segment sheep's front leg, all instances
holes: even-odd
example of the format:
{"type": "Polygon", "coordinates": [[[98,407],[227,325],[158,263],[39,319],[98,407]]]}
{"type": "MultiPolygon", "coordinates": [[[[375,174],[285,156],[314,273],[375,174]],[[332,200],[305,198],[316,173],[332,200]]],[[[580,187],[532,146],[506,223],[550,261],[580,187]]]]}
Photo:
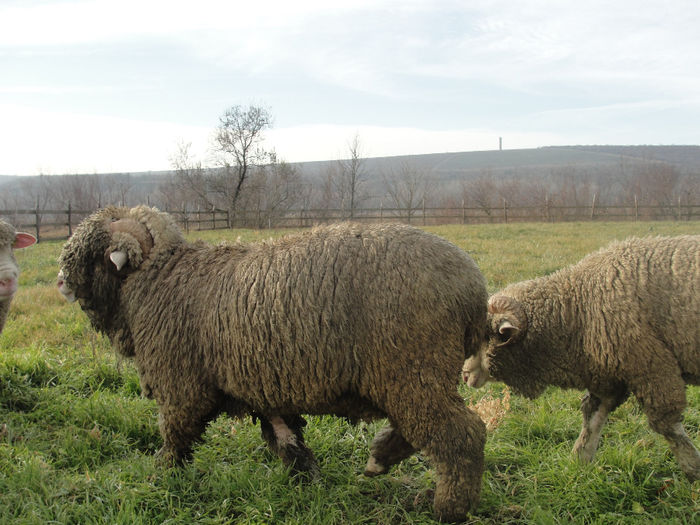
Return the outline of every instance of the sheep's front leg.
{"type": "Polygon", "coordinates": [[[627,395],[626,391],[615,396],[601,398],[589,392],[582,398],[581,409],[583,417],[583,425],[579,436],[574,446],[573,451],[581,461],[588,462],[592,461],[599,444],[603,427],[608,419],[608,415],[623,402],[627,395]]]}
{"type": "Polygon", "coordinates": [[[290,416],[276,416],[268,418],[259,415],[262,436],[272,451],[279,455],[285,465],[291,468],[294,474],[302,473],[313,479],[317,478],[320,473],[317,463],[312,451],[304,444],[303,429],[306,425],[304,418],[298,415],[290,416]]]}
{"type": "Polygon", "coordinates": [[[202,394],[196,401],[192,399],[184,400],[180,403],[167,403],[159,404],[159,428],[164,444],[157,454],[159,461],[166,465],[179,464],[190,458],[194,443],[199,440],[207,424],[219,414],[220,403],[217,396],[209,396],[202,394]]]}

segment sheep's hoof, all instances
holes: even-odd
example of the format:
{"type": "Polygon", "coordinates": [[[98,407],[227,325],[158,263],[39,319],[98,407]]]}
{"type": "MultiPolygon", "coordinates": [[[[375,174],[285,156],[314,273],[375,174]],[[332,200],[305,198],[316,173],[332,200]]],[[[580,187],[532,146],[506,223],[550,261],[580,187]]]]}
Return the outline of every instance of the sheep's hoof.
{"type": "Polygon", "coordinates": [[[573,455],[582,463],[586,464],[592,462],[595,454],[595,450],[591,451],[587,449],[587,444],[579,441],[581,440],[577,440],[572,451],[573,455]]]}
{"type": "Polygon", "coordinates": [[[178,466],[183,463],[184,457],[171,448],[163,446],[156,452],[155,456],[156,462],[160,467],[164,468],[168,468],[178,466]]]}
{"type": "Polygon", "coordinates": [[[372,477],[384,474],[389,470],[383,465],[377,462],[376,458],[374,456],[370,456],[370,457],[365,468],[364,475],[368,477],[372,477]]]}

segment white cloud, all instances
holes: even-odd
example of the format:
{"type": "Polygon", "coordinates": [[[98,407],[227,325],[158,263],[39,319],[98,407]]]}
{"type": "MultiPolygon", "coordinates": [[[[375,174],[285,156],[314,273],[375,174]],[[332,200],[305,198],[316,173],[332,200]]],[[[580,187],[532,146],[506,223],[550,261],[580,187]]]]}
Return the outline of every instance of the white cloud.
{"type": "Polygon", "coordinates": [[[3,147],[2,170],[3,174],[21,175],[108,172],[129,172],[170,169],[169,157],[175,150],[178,139],[193,142],[193,151],[205,153],[210,130],[164,122],[138,121],[93,115],[41,111],[31,108],[0,104],[0,143],[3,147]]]}
{"type": "Polygon", "coordinates": [[[226,0],[121,0],[62,0],[53,1],[0,3],[0,57],[11,58],[0,79],[0,139],[3,151],[0,172],[133,171],[168,168],[168,157],[178,139],[193,142],[193,152],[205,159],[207,138],[211,130],[183,125],[184,118],[214,119],[213,106],[273,98],[272,111],[287,124],[267,134],[280,155],[291,162],[343,157],[348,140],[358,132],[372,156],[495,148],[500,135],[508,148],[605,140],[610,136],[632,143],[655,135],[655,143],[668,142],[671,137],[695,137],[690,125],[676,119],[687,109],[686,122],[700,114],[696,97],[700,89],[700,5],[694,0],[675,0],[665,3],[621,1],[479,0],[343,0],[331,3],[321,0],[234,2],[226,0]],[[137,116],[131,120],[99,116],[112,112],[137,116]],[[358,115],[370,115],[375,126],[352,118],[356,107],[358,115]],[[641,135],[633,127],[649,123],[656,119],[641,135]],[[436,124],[465,129],[431,130],[436,124]],[[144,111],[159,122],[139,120],[144,111]],[[468,129],[470,119],[486,129],[468,129]],[[409,126],[397,127],[396,116],[409,126]],[[125,48],[133,55],[118,55],[125,48]]]}
{"type": "MultiPolygon", "coordinates": [[[[178,141],[192,142],[191,155],[207,164],[212,129],[179,125],[171,123],[139,121],[101,116],[39,111],[35,109],[0,104],[0,117],[4,123],[0,130],[0,142],[3,146],[2,174],[22,175],[109,172],[133,172],[170,169],[169,157],[174,153],[178,141]]],[[[359,135],[363,157],[403,155],[452,151],[487,150],[498,148],[499,133],[494,130],[470,129],[443,131],[404,127],[346,126],[320,124],[270,129],[266,134],[266,147],[275,149],[281,159],[292,162],[340,159],[348,156],[348,145],[355,135],[359,135]]],[[[524,148],[561,143],[561,138],[547,133],[532,133],[509,131],[504,138],[507,149],[524,148]]]]}

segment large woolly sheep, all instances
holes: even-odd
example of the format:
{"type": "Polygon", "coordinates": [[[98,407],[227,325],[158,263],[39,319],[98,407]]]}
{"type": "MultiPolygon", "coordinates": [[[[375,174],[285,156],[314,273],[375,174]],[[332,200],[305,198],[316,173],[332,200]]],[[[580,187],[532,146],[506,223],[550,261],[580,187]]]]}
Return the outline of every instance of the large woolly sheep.
{"type": "Polygon", "coordinates": [[[442,520],[462,519],[478,502],[483,468],[484,424],[465,404],[457,390],[463,360],[477,350],[484,334],[487,295],[483,277],[470,257],[447,241],[414,228],[400,225],[364,226],[346,224],[318,228],[274,241],[212,245],[186,242],[170,216],[149,207],[131,209],[110,207],[87,218],[64,247],[60,259],[59,289],[70,299],[76,298],[96,329],[108,334],[117,352],[134,358],[144,393],[158,402],[163,458],[178,461],[187,457],[208,421],[223,411],[235,416],[251,414],[260,420],[263,437],[292,470],[317,474],[317,464],[301,435],[305,422],[301,414],[335,414],[357,421],[387,416],[390,424],[375,436],[365,474],[378,475],[419,449],[431,458],[438,474],[434,503],[435,514],[442,520]]]}
{"type": "Polygon", "coordinates": [[[17,232],[13,226],[0,218],[0,334],[2,331],[8,315],[11,301],[18,288],[19,269],[12,250],[22,248],[32,245],[36,240],[33,236],[27,233],[17,232]]]}
{"type": "Polygon", "coordinates": [[[633,239],[616,243],[584,258],[579,263],[548,276],[511,285],[489,298],[487,342],[478,354],[465,361],[463,375],[469,385],[479,387],[490,379],[501,380],[528,397],[537,397],[547,385],[589,390],[582,403],[583,427],[573,449],[583,461],[591,461],[597,448],[603,426],[609,414],[632,393],[640,401],[651,428],[666,438],[682,469],[690,480],[700,479],[700,455],[689,438],[681,422],[686,403],[685,384],[700,384],[700,236],[633,239]]]}

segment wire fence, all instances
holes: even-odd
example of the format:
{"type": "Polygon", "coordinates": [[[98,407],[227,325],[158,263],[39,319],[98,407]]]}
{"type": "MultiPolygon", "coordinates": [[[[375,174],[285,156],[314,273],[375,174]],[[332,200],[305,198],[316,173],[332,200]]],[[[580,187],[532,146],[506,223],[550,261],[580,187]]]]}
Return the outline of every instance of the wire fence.
{"type": "MultiPolygon", "coordinates": [[[[589,206],[556,206],[546,203],[540,206],[511,206],[504,200],[500,206],[485,206],[427,207],[423,205],[408,208],[363,208],[354,210],[327,208],[280,210],[238,210],[234,213],[219,209],[204,210],[196,209],[166,210],[186,232],[232,228],[295,228],[349,220],[364,222],[402,222],[417,225],[498,223],[521,222],[604,221],[674,220],[679,221],[691,221],[700,220],[700,204],[682,204],[680,199],[676,205],[642,205],[635,201],[627,205],[598,205],[595,198],[589,206]]],[[[71,236],[75,227],[95,210],[77,210],[68,205],[67,209],[28,209],[0,210],[0,215],[14,224],[16,228],[34,233],[38,240],[65,239],[71,236]]]]}

